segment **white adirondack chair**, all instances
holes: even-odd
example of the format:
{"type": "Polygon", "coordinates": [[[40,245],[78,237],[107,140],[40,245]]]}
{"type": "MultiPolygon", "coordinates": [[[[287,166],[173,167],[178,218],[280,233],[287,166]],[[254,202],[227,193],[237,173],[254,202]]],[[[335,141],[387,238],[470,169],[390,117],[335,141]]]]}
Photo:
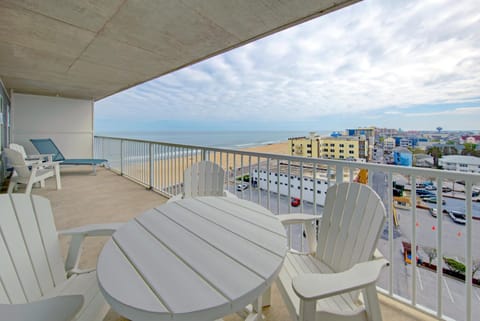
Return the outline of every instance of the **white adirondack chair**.
{"type": "Polygon", "coordinates": [[[224,171],[218,164],[208,161],[200,161],[187,168],[184,173],[183,193],[175,196],[169,199],[168,202],[172,202],[180,199],[201,196],[236,196],[224,190],[224,171]]]}
{"type": "Polygon", "coordinates": [[[25,184],[26,186],[25,193],[30,195],[33,184],[40,182],[42,188],[45,186],[45,179],[55,176],[56,180],[57,189],[61,189],[61,185],[59,164],[55,162],[43,162],[41,158],[34,162],[30,162],[27,164],[23,155],[18,151],[6,148],[4,149],[8,162],[8,164],[14,168],[14,172],[10,180],[8,189],[8,193],[12,193],[17,186],[17,184],[25,184]]]}
{"type": "Polygon", "coordinates": [[[20,152],[25,160],[25,164],[29,165],[38,163],[39,160],[51,163],[53,162],[53,154],[41,154],[27,155],[27,154],[23,146],[18,144],[12,143],[10,143],[9,146],[10,149],[20,152]]]}
{"type": "Polygon", "coordinates": [[[45,198],[36,195],[16,194],[2,194],[0,198],[0,319],[14,321],[64,321],[68,320],[87,321],[102,321],[109,309],[99,290],[94,270],[82,271],[78,269],[78,262],[81,251],[81,244],[85,236],[101,236],[110,235],[118,228],[120,224],[94,225],[59,232],[59,234],[72,236],[69,253],[65,264],[62,258],[57,234],[51,209],[50,202],[45,198]]]}
{"type": "Polygon", "coordinates": [[[296,214],[278,215],[284,224],[303,224],[306,232],[306,238],[310,251],[309,253],[300,253],[292,250],[288,253],[277,281],[280,290],[294,319],[303,321],[324,320],[382,320],[375,284],[383,267],[388,266],[388,261],[380,257],[374,257],[374,253],[386,216],[385,208],[380,198],[369,186],[356,183],[341,183],[328,188],[323,215],[319,224],[317,238],[315,232],[314,216],[305,214],[296,214]]]}

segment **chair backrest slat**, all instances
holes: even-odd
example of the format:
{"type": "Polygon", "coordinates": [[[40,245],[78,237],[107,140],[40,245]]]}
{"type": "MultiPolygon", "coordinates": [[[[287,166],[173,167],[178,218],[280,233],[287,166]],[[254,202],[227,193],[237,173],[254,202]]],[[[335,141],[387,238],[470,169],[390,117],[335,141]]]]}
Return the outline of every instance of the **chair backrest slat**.
{"type": "Polygon", "coordinates": [[[11,303],[23,303],[35,300],[52,290],[56,285],[64,282],[66,278],[57,235],[49,201],[43,197],[21,194],[0,195],[0,207],[5,210],[0,219],[0,224],[4,249],[8,254],[5,258],[5,263],[2,254],[1,279],[2,283],[11,303]],[[7,281],[7,276],[12,273],[12,268],[16,277],[7,281]],[[18,292],[20,287],[23,292],[23,296],[18,292]]]}
{"type": "Polygon", "coordinates": [[[55,144],[50,138],[46,138],[48,139],[30,139],[30,140],[34,146],[38,151],[41,154],[51,154],[53,155],[52,160],[55,161],[62,161],[66,159],[59,149],[55,144]]]}
{"type": "MultiPolygon", "coordinates": [[[[0,303],[23,303],[27,302],[26,296],[12,260],[2,231],[1,230],[0,241],[0,285],[1,283],[0,303]]],[[[2,216],[7,215],[6,212],[12,209],[4,207],[2,202],[2,212],[5,211],[2,216]]]]}
{"type": "Polygon", "coordinates": [[[206,161],[200,161],[202,162],[195,163],[184,171],[184,197],[209,196],[224,196],[224,170],[218,165],[212,162],[206,161]]]}
{"type": "Polygon", "coordinates": [[[53,216],[51,205],[49,200],[45,198],[37,196],[32,196],[32,202],[34,206],[39,229],[42,239],[46,255],[52,276],[54,285],[56,286],[65,282],[66,278],[65,265],[63,256],[61,254],[60,244],[58,238],[58,232],[57,232],[53,216]]]}
{"type": "MultiPolygon", "coordinates": [[[[0,281],[0,303],[10,303],[10,300],[8,296],[5,288],[3,284],[0,281]]],[[[3,254],[1,249],[2,247],[3,242],[4,241],[0,240],[0,253],[2,253],[3,254]]],[[[3,255],[2,257],[4,257],[3,255]]],[[[0,269],[1,271],[1,267],[0,269]]],[[[0,277],[1,279],[1,275],[0,277]]]]}

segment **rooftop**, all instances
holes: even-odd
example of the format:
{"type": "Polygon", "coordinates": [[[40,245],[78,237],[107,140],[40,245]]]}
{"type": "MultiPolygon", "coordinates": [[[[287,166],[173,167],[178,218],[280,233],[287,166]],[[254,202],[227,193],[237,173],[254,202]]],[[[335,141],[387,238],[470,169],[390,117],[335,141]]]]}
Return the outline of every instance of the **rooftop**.
{"type": "MultiPolygon", "coordinates": [[[[103,168],[99,168],[96,176],[92,175],[91,166],[62,168],[62,190],[55,190],[54,178],[47,180],[46,189],[35,188],[32,193],[46,197],[51,201],[57,229],[63,229],[87,224],[126,221],[131,219],[148,209],[166,202],[166,198],[112,172],[103,168]]],[[[404,321],[435,320],[409,307],[384,296],[380,295],[383,319],[393,321],[400,320],[404,321]]],[[[291,320],[278,290],[274,285],[272,293],[272,306],[264,311],[266,320],[291,320]]],[[[87,240],[80,265],[85,268],[95,266],[97,256],[107,239],[102,237],[87,240]]],[[[127,320],[110,310],[104,321],[122,321],[127,320]]],[[[69,239],[63,238],[62,243],[62,249],[65,255],[69,239]]],[[[225,317],[225,321],[237,321],[241,320],[237,315],[225,317]]]]}
{"type": "Polygon", "coordinates": [[[480,167],[480,158],[478,157],[473,156],[455,155],[445,155],[447,156],[442,156],[441,159],[443,162],[462,163],[473,165],[479,165],[480,167]]]}

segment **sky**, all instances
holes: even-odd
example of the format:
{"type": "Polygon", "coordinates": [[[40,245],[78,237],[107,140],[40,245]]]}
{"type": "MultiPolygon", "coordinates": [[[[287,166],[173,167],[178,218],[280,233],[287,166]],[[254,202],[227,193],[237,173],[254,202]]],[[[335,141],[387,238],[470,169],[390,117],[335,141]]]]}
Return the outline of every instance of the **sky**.
{"type": "Polygon", "coordinates": [[[333,130],[371,126],[412,130],[434,130],[439,126],[446,130],[480,130],[480,2],[476,0],[433,0],[411,1],[366,0],[356,4],[283,31],[220,55],[106,98],[95,103],[95,131],[210,130],[298,130],[312,131],[333,130]]]}

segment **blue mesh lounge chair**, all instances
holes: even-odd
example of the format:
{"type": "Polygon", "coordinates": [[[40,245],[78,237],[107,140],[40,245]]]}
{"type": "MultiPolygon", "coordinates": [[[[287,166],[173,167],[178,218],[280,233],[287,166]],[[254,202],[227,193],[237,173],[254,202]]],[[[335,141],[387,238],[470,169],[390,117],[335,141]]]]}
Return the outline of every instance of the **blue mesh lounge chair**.
{"type": "Polygon", "coordinates": [[[45,139],[29,139],[40,154],[53,154],[52,160],[60,162],[61,165],[92,165],[94,174],[96,174],[96,166],[103,164],[108,164],[108,160],[104,159],[66,159],[58,148],[50,138],[45,139]]]}

